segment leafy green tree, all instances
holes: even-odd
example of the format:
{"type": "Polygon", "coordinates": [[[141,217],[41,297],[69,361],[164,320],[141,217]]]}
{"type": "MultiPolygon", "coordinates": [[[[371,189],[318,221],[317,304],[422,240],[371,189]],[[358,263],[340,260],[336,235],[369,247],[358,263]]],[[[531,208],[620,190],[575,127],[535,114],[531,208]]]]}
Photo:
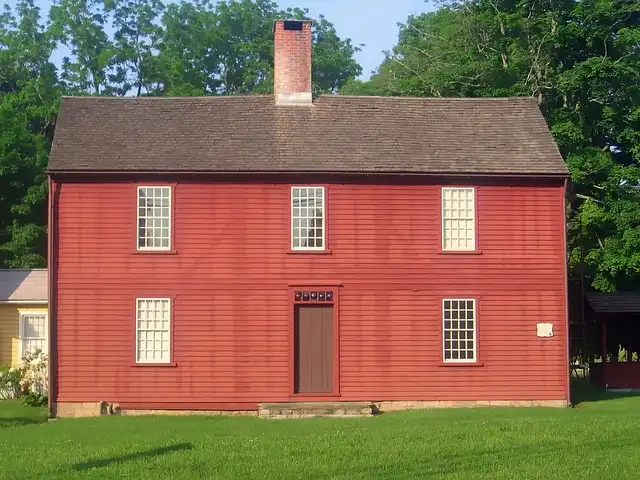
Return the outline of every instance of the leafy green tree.
{"type": "Polygon", "coordinates": [[[62,0],[51,7],[50,16],[51,22],[50,31],[53,37],[70,51],[71,57],[67,56],[63,57],[61,78],[64,82],[65,91],[74,94],[90,93],[98,95],[102,94],[109,95],[115,93],[115,88],[110,82],[114,69],[116,50],[113,42],[105,31],[107,20],[104,4],[101,0],[62,0]]]}
{"type": "Polygon", "coordinates": [[[158,68],[156,72],[156,88],[149,92],[155,95],[222,95],[265,91],[266,73],[268,69],[270,25],[270,20],[276,11],[273,3],[265,1],[253,2],[249,1],[212,4],[207,0],[190,3],[171,4],[162,18],[162,32],[158,40],[158,68]]]}
{"type": "MultiPolygon", "coordinates": [[[[225,95],[273,92],[273,21],[278,18],[307,18],[308,11],[300,9],[280,10],[276,3],[266,0],[234,0],[214,3],[208,0],[165,4],[159,0],[62,0],[51,9],[52,33],[72,54],[64,58],[61,77],[69,93],[107,95],[225,95]]],[[[361,68],[353,58],[358,49],[349,39],[341,39],[330,22],[322,16],[313,24],[314,88],[315,92],[335,92],[349,79],[360,74],[361,68]]]]}
{"type": "Polygon", "coordinates": [[[160,32],[157,22],[165,7],[161,0],[105,0],[104,4],[105,12],[111,15],[114,32],[114,39],[113,46],[115,53],[114,57],[115,73],[110,76],[111,82],[116,84],[115,93],[119,95],[125,95],[132,90],[137,97],[149,88],[149,82],[155,70],[154,43],[160,32]]]}
{"type": "MultiPolygon", "coordinates": [[[[309,12],[299,9],[279,10],[276,3],[265,0],[243,0],[222,2],[212,5],[208,0],[199,0],[192,3],[170,4],[162,18],[162,26],[157,41],[158,57],[153,86],[149,88],[149,93],[155,95],[224,95],[258,93],[271,93],[273,89],[273,21],[279,18],[305,19],[309,12]]],[[[313,72],[314,90],[318,92],[336,92],[348,79],[361,74],[361,68],[354,58],[358,48],[348,39],[341,39],[330,22],[322,16],[313,24],[313,72]]]]}
{"type": "Polygon", "coordinates": [[[47,189],[44,171],[53,134],[59,94],[55,67],[48,61],[56,44],[41,23],[39,10],[32,0],[19,0],[14,13],[6,7],[4,14],[0,15],[0,266],[17,267],[36,267],[45,265],[46,241],[46,197],[47,189]]]}

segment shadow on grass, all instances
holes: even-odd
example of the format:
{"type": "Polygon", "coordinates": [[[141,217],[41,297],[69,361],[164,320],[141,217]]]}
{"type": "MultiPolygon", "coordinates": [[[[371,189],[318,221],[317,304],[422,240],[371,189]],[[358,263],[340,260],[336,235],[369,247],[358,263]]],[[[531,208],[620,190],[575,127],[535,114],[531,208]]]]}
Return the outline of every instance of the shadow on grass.
{"type": "Polygon", "coordinates": [[[74,466],[74,469],[79,471],[108,466],[115,463],[119,463],[134,460],[141,460],[139,459],[154,457],[174,452],[191,450],[193,447],[191,443],[182,443],[153,449],[145,451],[114,457],[92,460],[79,463],[74,466]]]}
{"type": "Polygon", "coordinates": [[[572,399],[572,403],[575,407],[584,402],[597,402],[617,399],[621,398],[640,397],[640,391],[615,391],[607,390],[591,385],[587,379],[573,379],[571,395],[572,399]]]}
{"type": "Polygon", "coordinates": [[[15,417],[11,418],[0,418],[0,428],[12,427],[17,426],[33,424],[42,423],[46,422],[46,418],[20,417],[15,417]]]}

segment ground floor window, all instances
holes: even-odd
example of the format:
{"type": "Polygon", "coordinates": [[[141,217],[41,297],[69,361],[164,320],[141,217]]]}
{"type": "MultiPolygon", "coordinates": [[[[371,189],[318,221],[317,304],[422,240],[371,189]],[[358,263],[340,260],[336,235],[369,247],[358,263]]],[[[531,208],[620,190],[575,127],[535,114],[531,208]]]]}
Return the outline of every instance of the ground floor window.
{"type": "Polygon", "coordinates": [[[476,303],[474,299],[445,299],[443,302],[443,327],[444,341],[443,356],[445,362],[476,362],[476,303]]]}
{"type": "Polygon", "coordinates": [[[40,312],[20,311],[20,353],[21,357],[39,350],[45,353],[47,352],[47,314],[40,312]]]}
{"type": "Polygon", "coordinates": [[[155,299],[145,298],[143,299],[137,299],[136,330],[136,361],[139,363],[170,363],[170,299],[163,298],[155,299]]]}

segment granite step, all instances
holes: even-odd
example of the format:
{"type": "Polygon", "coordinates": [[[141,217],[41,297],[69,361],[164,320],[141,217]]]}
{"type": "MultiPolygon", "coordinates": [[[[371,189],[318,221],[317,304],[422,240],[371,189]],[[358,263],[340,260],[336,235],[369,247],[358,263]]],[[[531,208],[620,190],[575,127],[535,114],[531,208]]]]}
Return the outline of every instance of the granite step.
{"type": "Polygon", "coordinates": [[[370,402],[286,402],[282,403],[260,403],[258,413],[261,418],[281,419],[290,418],[336,417],[362,417],[374,415],[376,410],[374,404],[370,402]]]}

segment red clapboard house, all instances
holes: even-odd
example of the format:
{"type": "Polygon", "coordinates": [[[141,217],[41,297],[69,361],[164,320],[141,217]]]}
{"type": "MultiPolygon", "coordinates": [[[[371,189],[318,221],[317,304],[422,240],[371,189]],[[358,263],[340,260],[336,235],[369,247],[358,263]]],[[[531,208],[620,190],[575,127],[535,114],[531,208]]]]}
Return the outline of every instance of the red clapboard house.
{"type": "Polygon", "coordinates": [[[279,402],[375,402],[380,409],[468,405],[567,405],[569,401],[564,199],[567,170],[535,101],[530,98],[468,99],[312,96],[310,22],[280,21],[275,23],[275,96],[156,98],[67,97],[63,98],[50,160],[50,254],[51,406],[53,415],[94,415],[107,405],[127,411],[188,410],[257,411],[260,404],[279,402]]]}

